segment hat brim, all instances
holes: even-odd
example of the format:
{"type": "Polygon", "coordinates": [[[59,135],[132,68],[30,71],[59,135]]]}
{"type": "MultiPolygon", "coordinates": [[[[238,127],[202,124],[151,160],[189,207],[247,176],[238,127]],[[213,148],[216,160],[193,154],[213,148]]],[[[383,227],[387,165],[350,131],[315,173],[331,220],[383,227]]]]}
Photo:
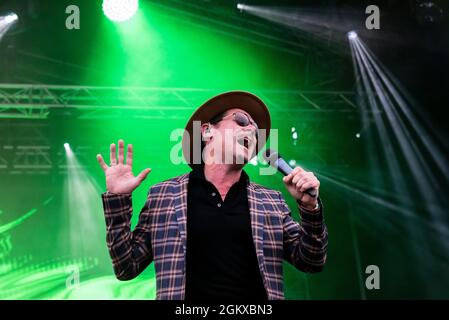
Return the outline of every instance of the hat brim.
{"type": "Polygon", "coordinates": [[[193,167],[196,158],[193,153],[195,138],[196,140],[196,145],[201,144],[201,133],[194,133],[198,136],[194,136],[193,127],[193,122],[198,120],[202,124],[208,122],[215,116],[233,108],[238,108],[247,112],[256,123],[259,129],[264,129],[266,133],[258,143],[258,148],[257,153],[264,146],[269,135],[271,126],[271,121],[269,112],[267,107],[263,101],[255,95],[251,93],[243,91],[230,91],[215,96],[204,103],[195,111],[187,123],[183,137],[182,144],[183,155],[189,166],[193,167]]]}

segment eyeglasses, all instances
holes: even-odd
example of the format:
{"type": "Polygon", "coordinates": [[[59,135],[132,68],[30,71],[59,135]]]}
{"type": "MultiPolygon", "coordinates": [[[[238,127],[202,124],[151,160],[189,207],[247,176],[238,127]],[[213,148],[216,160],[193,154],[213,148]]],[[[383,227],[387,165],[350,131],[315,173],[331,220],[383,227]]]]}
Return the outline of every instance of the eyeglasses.
{"type": "Polygon", "coordinates": [[[233,119],[238,125],[242,127],[246,127],[251,124],[252,125],[258,130],[258,126],[257,125],[249,116],[244,113],[240,112],[236,112],[231,114],[230,114],[223,117],[222,120],[227,118],[231,116],[233,116],[233,119]]]}

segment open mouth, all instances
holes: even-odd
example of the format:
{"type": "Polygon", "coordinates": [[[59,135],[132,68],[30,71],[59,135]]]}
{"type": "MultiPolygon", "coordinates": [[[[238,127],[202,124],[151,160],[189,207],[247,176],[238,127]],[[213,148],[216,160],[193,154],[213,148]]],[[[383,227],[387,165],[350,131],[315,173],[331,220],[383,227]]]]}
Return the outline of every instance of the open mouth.
{"type": "Polygon", "coordinates": [[[242,137],[238,139],[237,142],[241,145],[245,147],[247,150],[249,147],[249,139],[246,137],[242,137]]]}

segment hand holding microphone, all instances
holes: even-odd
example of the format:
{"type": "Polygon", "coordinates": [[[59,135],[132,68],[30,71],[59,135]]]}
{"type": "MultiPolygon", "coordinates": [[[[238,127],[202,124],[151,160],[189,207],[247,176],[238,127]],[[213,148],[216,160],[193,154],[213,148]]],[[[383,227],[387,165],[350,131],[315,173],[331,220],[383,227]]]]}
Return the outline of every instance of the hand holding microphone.
{"type": "Polygon", "coordinates": [[[278,153],[271,150],[267,149],[264,155],[266,160],[272,166],[276,168],[285,175],[283,181],[287,189],[292,196],[304,206],[308,209],[314,210],[318,202],[318,196],[320,183],[319,181],[312,172],[308,172],[299,167],[292,169],[278,153]]]}

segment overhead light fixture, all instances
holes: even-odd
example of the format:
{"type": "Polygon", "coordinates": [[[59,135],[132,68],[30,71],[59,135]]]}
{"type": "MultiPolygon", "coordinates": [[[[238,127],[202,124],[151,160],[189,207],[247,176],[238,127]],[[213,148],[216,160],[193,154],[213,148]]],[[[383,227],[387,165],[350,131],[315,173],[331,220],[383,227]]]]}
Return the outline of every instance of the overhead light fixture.
{"type": "Polygon", "coordinates": [[[13,13],[9,14],[4,17],[4,19],[6,23],[11,23],[17,20],[18,20],[18,18],[17,14],[13,13]]]}
{"type": "Polygon", "coordinates": [[[351,31],[347,33],[347,35],[348,39],[353,40],[355,40],[358,36],[356,32],[355,31],[351,31]]]}
{"type": "Polygon", "coordinates": [[[134,16],[138,9],[138,0],[103,0],[102,8],[104,13],[109,20],[116,22],[122,22],[126,21],[130,19],[134,16]]]}

